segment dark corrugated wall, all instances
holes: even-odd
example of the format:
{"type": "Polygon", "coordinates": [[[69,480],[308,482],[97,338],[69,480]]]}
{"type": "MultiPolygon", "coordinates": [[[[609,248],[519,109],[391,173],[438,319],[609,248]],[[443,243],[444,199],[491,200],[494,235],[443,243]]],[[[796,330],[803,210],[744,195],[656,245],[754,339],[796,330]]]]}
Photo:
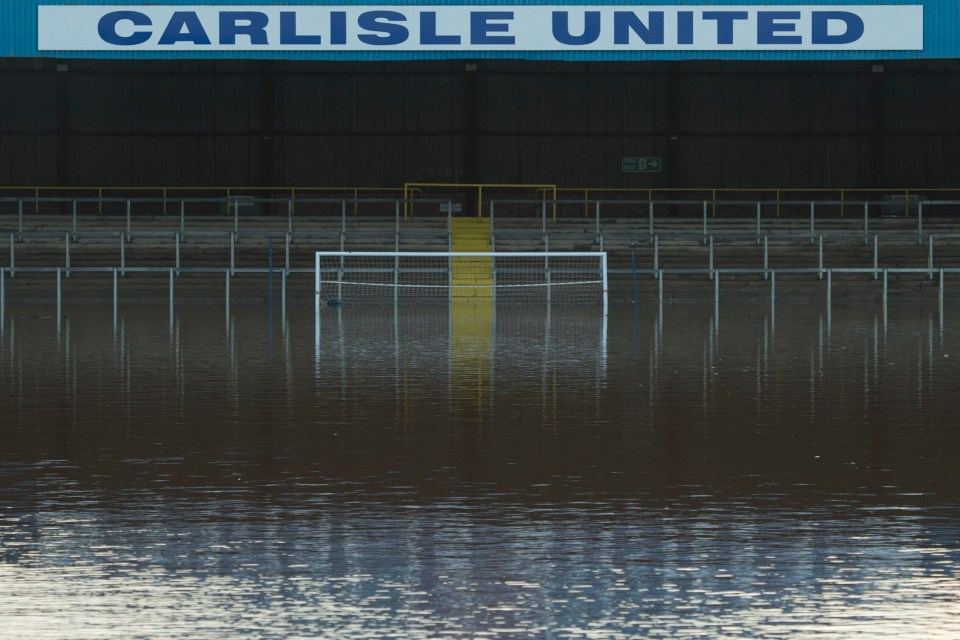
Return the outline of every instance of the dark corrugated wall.
{"type": "Polygon", "coordinates": [[[911,61],[865,62],[720,62],[588,63],[477,61],[350,63],[263,61],[122,61],[2,59],[0,67],[0,185],[153,186],[396,186],[408,181],[465,181],[538,183],[598,187],[889,187],[956,186],[960,161],[960,61],[911,61]],[[622,156],[661,156],[665,166],[661,174],[622,174],[622,156]]]}

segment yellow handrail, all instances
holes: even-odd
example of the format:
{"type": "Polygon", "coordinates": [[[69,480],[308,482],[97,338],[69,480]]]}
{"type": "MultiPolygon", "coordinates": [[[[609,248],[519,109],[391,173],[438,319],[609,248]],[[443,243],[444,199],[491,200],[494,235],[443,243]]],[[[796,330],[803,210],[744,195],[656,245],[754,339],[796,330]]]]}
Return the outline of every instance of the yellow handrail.
{"type": "Polygon", "coordinates": [[[413,202],[411,203],[413,192],[422,193],[422,190],[417,188],[409,188],[409,194],[405,187],[404,200],[404,221],[406,222],[408,219],[408,206],[409,208],[409,214],[411,217],[414,215],[414,211],[413,202]]]}
{"type": "Polygon", "coordinates": [[[411,188],[420,188],[477,189],[477,218],[483,218],[483,191],[493,189],[549,189],[553,197],[554,220],[556,217],[556,202],[557,186],[553,184],[507,183],[443,183],[412,182],[404,184],[404,200],[408,199],[411,188]]]}

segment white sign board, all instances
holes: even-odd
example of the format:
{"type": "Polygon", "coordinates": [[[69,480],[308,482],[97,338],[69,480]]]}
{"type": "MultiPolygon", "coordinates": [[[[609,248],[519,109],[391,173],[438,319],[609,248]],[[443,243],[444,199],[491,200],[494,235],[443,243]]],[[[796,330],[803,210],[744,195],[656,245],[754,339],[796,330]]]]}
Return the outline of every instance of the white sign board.
{"type": "Polygon", "coordinates": [[[923,50],[923,5],[626,5],[619,6],[567,5],[402,6],[270,5],[45,5],[38,7],[38,50],[43,51],[468,51],[810,51],[838,50],[859,51],[923,50]]]}

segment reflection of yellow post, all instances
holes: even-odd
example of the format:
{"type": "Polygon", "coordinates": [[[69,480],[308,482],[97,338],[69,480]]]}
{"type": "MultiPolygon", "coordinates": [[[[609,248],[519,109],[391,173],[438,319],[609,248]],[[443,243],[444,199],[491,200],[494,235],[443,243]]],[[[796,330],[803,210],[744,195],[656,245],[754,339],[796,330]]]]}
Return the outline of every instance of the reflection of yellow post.
{"type": "Polygon", "coordinates": [[[480,412],[485,405],[485,398],[489,397],[491,370],[491,350],[493,330],[493,311],[492,298],[474,298],[470,299],[454,298],[451,310],[451,386],[454,402],[460,402],[463,408],[480,412]]]}
{"type": "Polygon", "coordinates": [[[451,313],[453,346],[454,356],[460,356],[460,359],[473,363],[480,358],[488,360],[493,327],[493,311],[492,300],[461,300],[454,300],[451,313]]]}

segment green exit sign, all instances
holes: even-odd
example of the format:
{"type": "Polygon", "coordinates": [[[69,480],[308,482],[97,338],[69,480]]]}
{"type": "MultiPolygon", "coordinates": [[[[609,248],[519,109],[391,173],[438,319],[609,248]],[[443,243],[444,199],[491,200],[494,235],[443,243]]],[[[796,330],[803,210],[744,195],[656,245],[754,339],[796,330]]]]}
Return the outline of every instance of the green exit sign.
{"type": "Polygon", "coordinates": [[[662,162],[660,157],[624,157],[622,160],[622,173],[649,172],[660,172],[662,168],[662,162]]]}

